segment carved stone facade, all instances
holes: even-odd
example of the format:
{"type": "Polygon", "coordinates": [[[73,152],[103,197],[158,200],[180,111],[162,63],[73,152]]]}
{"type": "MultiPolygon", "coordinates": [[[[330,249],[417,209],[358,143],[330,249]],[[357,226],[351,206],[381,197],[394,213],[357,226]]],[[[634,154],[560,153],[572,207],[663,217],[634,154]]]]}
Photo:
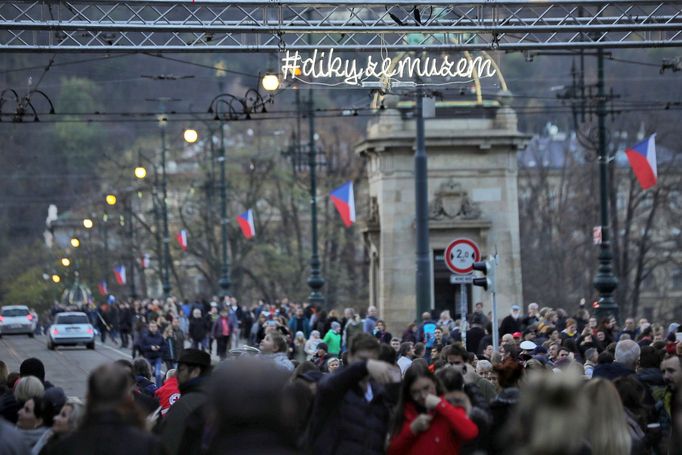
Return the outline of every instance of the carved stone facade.
{"type": "MultiPolygon", "coordinates": [[[[512,304],[522,302],[517,185],[517,152],[529,138],[518,132],[515,112],[501,103],[494,102],[488,107],[479,106],[448,110],[438,107],[436,118],[426,120],[426,142],[428,158],[430,238],[434,276],[432,306],[435,310],[450,309],[453,316],[456,312],[454,306],[455,287],[449,284],[449,273],[444,270],[441,253],[454,238],[467,237],[479,243],[484,256],[497,250],[500,258],[498,273],[498,317],[504,317],[512,304]]],[[[414,166],[415,124],[408,111],[400,111],[394,98],[384,103],[386,108],[379,117],[368,125],[366,139],[356,146],[356,152],[365,158],[368,180],[368,213],[359,214],[370,256],[370,303],[376,305],[392,332],[397,333],[417,317],[415,297],[416,252],[414,166]]],[[[470,301],[484,301],[486,311],[490,311],[489,298],[477,287],[471,291],[470,301]]]]}

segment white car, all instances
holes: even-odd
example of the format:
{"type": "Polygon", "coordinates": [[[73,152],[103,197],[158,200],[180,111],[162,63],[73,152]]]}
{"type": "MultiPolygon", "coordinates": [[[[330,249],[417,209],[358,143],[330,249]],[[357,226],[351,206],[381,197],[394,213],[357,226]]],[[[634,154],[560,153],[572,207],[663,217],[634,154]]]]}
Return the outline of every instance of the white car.
{"type": "Polygon", "coordinates": [[[62,312],[55,315],[54,323],[49,327],[47,344],[48,350],[53,350],[58,346],[71,346],[80,344],[84,344],[89,349],[95,349],[95,331],[86,314],[82,312],[62,312]]]}
{"type": "Polygon", "coordinates": [[[0,336],[12,334],[23,334],[33,338],[35,331],[37,322],[28,307],[24,305],[14,305],[12,306],[3,306],[0,310],[0,336]]]}

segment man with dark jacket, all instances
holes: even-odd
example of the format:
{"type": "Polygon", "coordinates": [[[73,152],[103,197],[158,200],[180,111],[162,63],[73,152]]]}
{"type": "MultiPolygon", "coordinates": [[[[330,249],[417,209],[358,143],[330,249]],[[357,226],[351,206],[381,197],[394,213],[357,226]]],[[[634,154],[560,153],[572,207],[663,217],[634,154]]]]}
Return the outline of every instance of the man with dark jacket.
{"type": "Polygon", "coordinates": [[[516,332],[521,332],[522,328],[522,322],[520,316],[520,306],[516,304],[511,306],[511,313],[505,317],[502,321],[499,329],[499,333],[500,337],[506,334],[512,334],[516,332]]]}
{"type": "Polygon", "coordinates": [[[162,384],[162,377],[161,368],[163,361],[165,349],[165,345],[163,337],[159,331],[157,323],[153,321],[148,324],[148,330],[142,335],[141,342],[141,346],[143,355],[149,362],[152,367],[157,387],[162,384]]]}
{"type": "Polygon", "coordinates": [[[295,316],[290,319],[288,324],[290,332],[294,334],[299,331],[303,332],[305,337],[308,338],[310,334],[310,328],[309,319],[305,318],[303,309],[299,307],[296,310],[295,316]]]}
{"type": "Polygon", "coordinates": [[[473,352],[479,356],[483,351],[479,351],[479,346],[481,341],[486,334],[483,328],[483,322],[481,319],[479,314],[475,314],[471,320],[471,328],[467,331],[466,342],[466,348],[468,352],[473,352]]]}
{"type": "Polygon", "coordinates": [[[355,336],[351,341],[348,359],[348,366],[327,376],[320,381],[312,412],[309,442],[313,453],[336,454],[383,454],[385,450],[385,442],[389,427],[390,410],[395,401],[397,389],[393,383],[400,381],[400,371],[395,366],[377,360],[379,353],[379,342],[371,334],[363,333],[355,336]]]}
{"type": "Polygon", "coordinates": [[[160,428],[160,435],[168,455],[193,454],[201,452],[202,440],[206,419],[204,409],[208,399],[206,387],[211,368],[211,359],[209,354],[197,349],[186,349],[180,359],[176,374],[181,398],[171,406],[160,428]]]}
{"type": "Polygon", "coordinates": [[[128,348],[130,335],[132,331],[134,318],[134,314],[131,309],[129,304],[124,302],[121,306],[118,315],[118,324],[120,333],[121,341],[121,348],[128,348]]]}

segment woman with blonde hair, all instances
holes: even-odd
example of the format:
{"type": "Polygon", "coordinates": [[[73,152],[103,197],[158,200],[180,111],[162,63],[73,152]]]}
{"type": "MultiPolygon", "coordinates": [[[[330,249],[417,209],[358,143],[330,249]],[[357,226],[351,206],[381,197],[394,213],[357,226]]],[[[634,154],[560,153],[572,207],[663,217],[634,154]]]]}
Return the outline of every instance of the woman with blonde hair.
{"type": "MultiPolygon", "coordinates": [[[[507,425],[498,438],[493,441],[495,453],[508,453],[528,455],[575,455],[590,453],[585,435],[587,430],[585,414],[588,407],[581,389],[582,378],[571,369],[561,374],[554,374],[548,371],[526,371],[526,378],[522,386],[517,407],[507,421],[507,425]],[[510,444],[514,450],[509,450],[510,444]]],[[[599,451],[591,453],[602,455],[599,451]]]]}
{"type": "Polygon", "coordinates": [[[598,377],[585,384],[584,391],[589,407],[586,414],[588,439],[593,454],[608,455],[615,455],[630,454],[632,443],[626,416],[618,391],[610,381],[598,377]]]}
{"type": "Polygon", "coordinates": [[[16,400],[22,405],[30,399],[37,397],[42,397],[44,393],[44,387],[41,381],[36,376],[26,376],[19,379],[14,389],[14,395],[16,400]]]}

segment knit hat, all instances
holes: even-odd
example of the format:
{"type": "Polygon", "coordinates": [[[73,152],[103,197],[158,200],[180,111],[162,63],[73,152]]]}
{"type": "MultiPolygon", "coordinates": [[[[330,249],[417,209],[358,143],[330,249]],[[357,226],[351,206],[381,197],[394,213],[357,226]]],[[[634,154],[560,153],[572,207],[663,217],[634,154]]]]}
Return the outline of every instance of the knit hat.
{"type": "Polygon", "coordinates": [[[341,324],[335,321],[331,323],[331,326],[332,330],[336,330],[341,328],[341,324]]]}
{"type": "Polygon", "coordinates": [[[44,365],[40,359],[34,358],[28,358],[21,363],[20,368],[20,377],[30,376],[34,376],[38,378],[43,383],[45,379],[45,370],[44,365]]]}

